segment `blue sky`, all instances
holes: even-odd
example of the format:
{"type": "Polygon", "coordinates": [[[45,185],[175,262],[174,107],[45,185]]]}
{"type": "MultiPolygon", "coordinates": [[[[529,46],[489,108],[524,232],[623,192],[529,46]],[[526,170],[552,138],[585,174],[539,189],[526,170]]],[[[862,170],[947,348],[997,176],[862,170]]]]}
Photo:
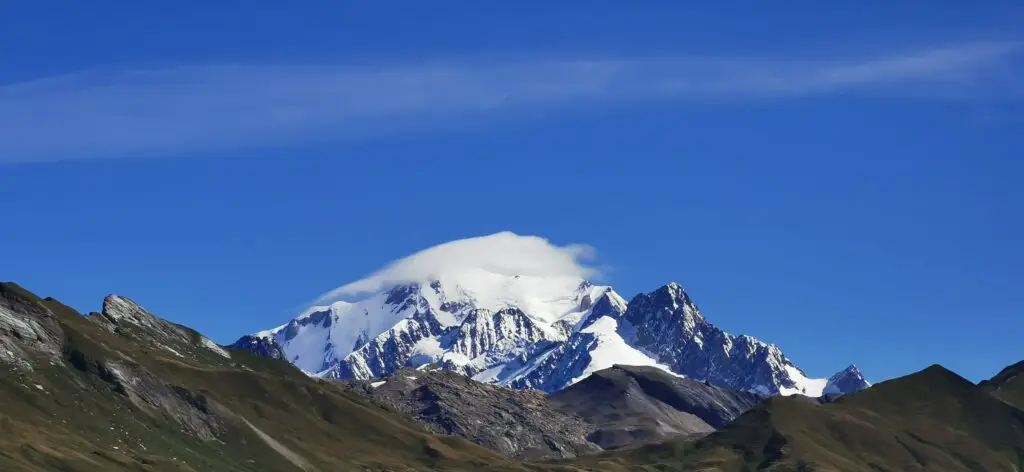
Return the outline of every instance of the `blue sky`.
{"type": "Polygon", "coordinates": [[[148,6],[126,1],[54,6],[45,2],[9,2],[0,12],[0,177],[0,244],[5,249],[0,276],[84,310],[97,310],[103,295],[114,292],[134,298],[164,317],[195,327],[221,342],[279,324],[323,291],[359,279],[392,260],[445,241],[506,230],[595,247],[604,278],[628,297],[674,280],[684,285],[713,323],[775,343],[811,375],[826,376],[854,361],[875,381],[941,363],[977,381],[1024,357],[1016,333],[1024,332],[1019,293],[1024,274],[1023,163],[1024,8],[1012,2],[952,5],[877,2],[825,7],[797,1],[784,10],[759,2],[736,2],[698,9],[675,2],[606,2],[574,5],[478,2],[329,2],[298,8],[271,1],[225,6],[148,6]]]}

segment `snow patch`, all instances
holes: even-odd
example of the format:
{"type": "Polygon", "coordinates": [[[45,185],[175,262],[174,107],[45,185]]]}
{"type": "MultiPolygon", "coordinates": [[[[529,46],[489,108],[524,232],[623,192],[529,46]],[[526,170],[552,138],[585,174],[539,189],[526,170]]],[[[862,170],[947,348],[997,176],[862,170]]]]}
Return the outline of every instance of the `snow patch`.
{"type": "Polygon", "coordinates": [[[819,397],[823,395],[829,379],[818,379],[808,378],[801,370],[790,364],[786,364],[784,369],[793,381],[796,387],[781,387],[779,390],[780,395],[788,396],[792,395],[799,394],[811,397],[819,397]]]}
{"type": "Polygon", "coordinates": [[[371,382],[370,385],[373,388],[377,388],[385,384],[387,382],[385,381],[374,381],[376,382],[371,382]]]}
{"type": "Polygon", "coordinates": [[[412,367],[419,368],[430,364],[438,360],[444,355],[445,351],[441,346],[440,341],[434,337],[427,337],[417,342],[413,347],[407,364],[412,367]]]}
{"type": "Polygon", "coordinates": [[[200,341],[201,341],[202,346],[227,359],[231,359],[231,354],[216,343],[206,337],[202,337],[200,341]]]}
{"type": "Polygon", "coordinates": [[[181,353],[174,349],[169,346],[161,344],[160,347],[169,352],[177,356],[177,357],[184,358],[185,356],[181,354],[181,353]]]}
{"type": "Polygon", "coordinates": [[[594,372],[614,366],[615,364],[635,366],[649,366],[658,368],[671,373],[670,369],[629,345],[625,341],[618,333],[618,324],[616,320],[608,316],[602,316],[580,332],[593,334],[596,339],[596,344],[589,352],[590,362],[579,375],[570,380],[567,386],[583,380],[594,372]]]}

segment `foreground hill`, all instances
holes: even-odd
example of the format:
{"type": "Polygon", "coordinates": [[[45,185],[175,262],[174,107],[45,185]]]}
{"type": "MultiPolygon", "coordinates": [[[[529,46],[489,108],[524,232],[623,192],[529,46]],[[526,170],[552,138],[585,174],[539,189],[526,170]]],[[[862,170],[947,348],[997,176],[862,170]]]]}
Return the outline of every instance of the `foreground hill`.
{"type": "Polygon", "coordinates": [[[539,470],[516,463],[461,438],[430,435],[417,426],[325,381],[315,381],[285,362],[224,350],[195,331],[159,319],[124,297],[107,297],[102,312],[83,316],[54,299],[41,299],[12,283],[0,284],[0,411],[0,471],[221,471],[452,470],[539,470]]]}
{"type": "Polygon", "coordinates": [[[550,401],[563,411],[574,413],[592,426],[589,439],[605,449],[624,447],[682,436],[699,437],[724,426],[745,411],[761,402],[762,397],[747,392],[735,391],[679,377],[656,368],[640,366],[616,366],[596,372],[586,379],[550,396],[550,401]]]}
{"type": "Polygon", "coordinates": [[[988,390],[936,365],[911,375],[879,384],[869,389],[823,404],[804,397],[773,397],[747,412],[723,429],[694,443],[674,442],[646,446],[617,454],[582,459],[577,463],[606,470],[827,471],[1014,471],[1024,470],[1024,412],[990,394],[988,390]]]}
{"type": "MultiPolygon", "coordinates": [[[[1024,411],[1020,410],[1022,363],[1010,367],[978,386],[939,366],[825,402],[801,396],[770,397],[715,432],[695,441],[678,439],[555,461],[520,463],[458,437],[430,434],[421,424],[331,381],[313,379],[284,361],[225,350],[193,330],[159,319],[125,297],[107,296],[101,312],[83,316],[54,299],[41,299],[13,284],[0,284],[0,471],[224,471],[228,472],[267,471],[748,471],[1024,471],[1024,411]]],[[[504,414],[512,427],[533,427],[515,417],[516,410],[498,411],[487,405],[480,416],[461,419],[487,423],[504,414]]],[[[597,419],[609,411],[589,409],[586,395],[562,401],[597,419]]],[[[449,396],[450,401],[477,402],[481,393],[468,387],[449,396]]],[[[620,385],[643,384],[626,369],[608,372],[620,385]]],[[[649,386],[636,390],[670,405],[672,396],[649,386]]],[[[713,427],[715,417],[683,409],[713,427]]],[[[619,399],[617,404],[634,408],[636,404],[619,399]]]]}

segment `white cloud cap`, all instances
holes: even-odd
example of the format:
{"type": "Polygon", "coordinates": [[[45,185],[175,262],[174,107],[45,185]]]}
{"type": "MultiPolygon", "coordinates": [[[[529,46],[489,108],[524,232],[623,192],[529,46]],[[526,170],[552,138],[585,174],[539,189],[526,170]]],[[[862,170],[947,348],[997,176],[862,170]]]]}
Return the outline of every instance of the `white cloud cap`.
{"type": "Polygon", "coordinates": [[[397,284],[429,281],[443,277],[475,271],[504,276],[561,277],[589,278],[598,275],[596,269],[586,265],[585,261],[593,259],[594,251],[591,246],[580,244],[558,246],[543,238],[535,236],[524,236],[506,231],[488,235],[457,240],[437,245],[395,261],[365,278],[337,288],[320,297],[318,302],[344,297],[377,292],[397,284]]]}

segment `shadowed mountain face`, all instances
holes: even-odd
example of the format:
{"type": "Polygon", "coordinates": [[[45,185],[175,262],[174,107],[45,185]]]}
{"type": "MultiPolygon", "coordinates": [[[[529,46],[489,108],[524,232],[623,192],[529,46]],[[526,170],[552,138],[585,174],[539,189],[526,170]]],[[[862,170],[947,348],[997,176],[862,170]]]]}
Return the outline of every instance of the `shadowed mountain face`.
{"type": "Polygon", "coordinates": [[[1024,360],[1004,369],[991,379],[983,382],[979,385],[985,389],[1004,401],[1024,410],[1024,360]]]}
{"type": "Polygon", "coordinates": [[[0,471],[189,471],[482,470],[528,470],[524,466],[460,438],[436,436],[358,396],[345,393],[329,382],[313,380],[285,362],[223,349],[197,332],[157,318],[127,298],[111,296],[104,301],[103,312],[84,316],[52,299],[41,299],[13,284],[0,284],[0,435],[0,471]]]}
{"type": "Polygon", "coordinates": [[[933,366],[914,374],[882,383],[863,391],[844,396],[826,405],[804,397],[773,397],[747,412],[724,428],[694,443],[672,442],[645,446],[618,454],[581,459],[579,463],[607,470],[632,470],[644,466],[659,470],[708,470],[731,471],[758,470],[787,471],[823,470],[838,471],[1016,471],[1024,467],[1024,412],[990,394],[986,387],[976,385],[939,366],[933,366]]]}
{"type": "Polygon", "coordinates": [[[606,449],[629,446],[676,437],[699,437],[718,429],[761,401],[762,397],[750,393],[735,391],[675,376],[660,369],[650,367],[618,365],[596,372],[586,379],[550,396],[550,400],[561,409],[579,416],[592,425],[591,440],[606,449]]]}

